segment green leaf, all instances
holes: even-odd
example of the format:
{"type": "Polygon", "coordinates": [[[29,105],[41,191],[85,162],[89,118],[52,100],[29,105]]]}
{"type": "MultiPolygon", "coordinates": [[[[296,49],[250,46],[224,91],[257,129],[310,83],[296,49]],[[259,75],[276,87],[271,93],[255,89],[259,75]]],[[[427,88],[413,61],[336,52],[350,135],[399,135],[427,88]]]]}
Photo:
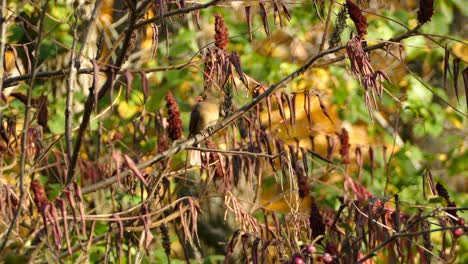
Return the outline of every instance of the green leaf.
{"type": "Polygon", "coordinates": [[[407,54],[407,59],[411,61],[418,57],[427,53],[426,47],[427,47],[426,43],[425,38],[424,36],[416,36],[404,40],[402,41],[404,45],[406,54],[407,54]]]}
{"type": "Polygon", "coordinates": [[[439,196],[431,198],[427,201],[431,204],[440,204],[444,206],[447,206],[447,203],[444,198],[443,198],[439,196]]]}
{"type": "Polygon", "coordinates": [[[432,101],[433,93],[427,89],[422,83],[412,76],[409,76],[408,79],[409,83],[409,87],[410,87],[407,94],[409,102],[414,105],[418,105],[422,106],[427,105],[432,101]]]}

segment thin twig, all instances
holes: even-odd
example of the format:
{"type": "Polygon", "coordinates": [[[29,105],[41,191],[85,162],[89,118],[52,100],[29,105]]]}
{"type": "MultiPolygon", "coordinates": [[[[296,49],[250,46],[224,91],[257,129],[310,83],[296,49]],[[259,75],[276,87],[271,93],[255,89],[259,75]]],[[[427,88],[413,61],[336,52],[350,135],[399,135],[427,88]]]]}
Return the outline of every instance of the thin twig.
{"type": "Polygon", "coordinates": [[[75,24],[73,30],[73,39],[70,58],[68,78],[66,105],[65,114],[65,137],[66,151],[69,162],[71,160],[73,151],[72,138],[73,116],[73,102],[74,86],[76,82],[77,74],[80,69],[81,61],[81,57],[89,37],[91,31],[96,23],[98,12],[101,6],[102,0],[96,0],[93,10],[89,19],[89,23],[86,30],[83,38],[82,45],[78,53],[75,58],[75,51],[76,43],[78,40],[77,32],[78,22],[78,16],[75,10],[75,24]]]}
{"type": "Polygon", "coordinates": [[[204,4],[194,5],[190,7],[182,9],[179,9],[165,13],[161,16],[163,17],[158,16],[142,21],[134,25],[134,28],[137,29],[149,24],[157,22],[164,18],[165,18],[177,15],[190,13],[190,12],[198,10],[207,8],[217,4],[219,2],[221,2],[221,0],[213,0],[204,4]]]}
{"type": "Polygon", "coordinates": [[[21,151],[20,158],[19,181],[20,195],[18,203],[18,207],[14,214],[14,216],[8,229],[6,233],[3,241],[0,247],[0,254],[4,250],[6,245],[9,240],[9,237],[12,231],[15,226],[22,209],[26,190],[24,180],[26,176],[26,157],[28,134],[31,105],[32,97],[32,92],[34,84],[36,70],[38,66],[39,61],[38,57],[42,38],[44,19],[48,6],[49,0],[46,0],[43,6],[38,23],[39,23],[39,30],[36,43],[35,48],[34,54],[36,54],[34,63],[31,70],[33,75],[29,81],[27,93],[27,103],[25,107],[24,117],[24,121],[22,130],[21,151]]]}
{"type": "Polygon", "coordinates": [[[323,32],[322,39],[319,49],[319,53],[323,51],[325,45],[326,39],[327,41],[328,30],[330,22],[332,11],[333,6],[334,2],[335,1],[331,0],[329,4],[328,12],[325,24],[325,27],[323,32]]]}
{"type": "Polygon", "coordinates": [[[78,23],[78,17],[76,9],[74,15],[75,22],[72,31],[73,36],[73,40],[70,55],[69,68],[67,82],[66,96],[65,119],[65,149],[67,156],[67,160],[70,161],[72,157],[73,148],[72,141],[72,132],[73,120],[72,122],[73,114],[73,100],[74,88],[77,76],[76,72],[77,70],[74,65],[75,55],[75,51],[76,43],[78,39],[77,33],[78,23]]]}
{"type": "Polygon", "coordinates": [[[204,148],[192,147],[187,147],[186,150],[197,150],[203,152],[207,152],[220,153],[228,155],[241,155],[255,157],[263,157],[273,159],[277,158],[285,154],[287,152],[285,151],[275,155],[271,155],[263,153],[259,153],[244,151],[223,150],[215,149],[204,148]]]}
{"type": "Polygon", "coordinates": [[[369,259],[375,256],[376,256],[377,252],[384,248],[386,246],[393,241],[398,238],[409,237],[417,236],[429,233],[444,231],[449,230],[453,230],[461,227],[459,226],[456,226],[452,227],[446,227],[428,230],[425,230],[417,232],[402,232],[396,233],[377,247],[373,250],[367,255],[360,259],[358,261],[356,264],[361,264],[365,262],[369,259]]]}
{"type": "MultiPolygon", "coordinates": [[[[222,130],[242,116],[243,114],[252,109],[264,99],[271,95],[275,91],[281,87],[284,87],[285,85],[301,75],[306,71],[313,66],[315,62],[329,54],[333,54],[345,48],[343,45],[332,49],[329,49],[312,57],[299,68],[275,84],[271,86],[258,96],[218,124],[212,127],[205,132],[194,136],[167,150],[158,154],[151,158],[138,164],[137,167],[141,169],[145,168],[179,152],[198,143],[201,143],[214,134],[222,130]]],[[[118,181],[116,174],[92,185],[86,186],[82,189],[83,194],[88,194],[107,187],[118,181]]],[[[398,42],[413,35],[419,29],[419,25],[417,27],[389,40],[391,42],[398,42]]],[[[365,50],[368,51],[383,48],[390,44],[386,42],[382,42],[366,48],[365,50]]],[[[130,175],[130,169],[120,173],[121,178],[130,175]]],[[[340,59],[344,59],[346,57],[341,55],[340,59]]]]}
{"type": "MultiPolygon", "coordinates": [[[[134,12],[130,12],[129,24],[125,34],[125,38],[123,42],[122,48],[114,66],[114,68],[109,67],[107,71],[107,79],[98,92],[99,87],[95,87],[95,82],[93,82],[93,85],[90,89],[90,93],[87,98],[81,122],[72,156],[68,170],[67,175],[67,179],[66,184],[67,186],[72,183],[74,179],[75,169],[78,159],[79,153],[82,143],[83,138],[86,130],[89,124],[90,118],[94,108],[94,104],[98,104],[95,101],[95,93],[98,93],[96,99],[98,100],[106,94],[108,90],[113,89],[114,81],[115,68],[119,69],[124,62],[129,44],[132,37],[134,23],[136,22],[138,18],[134,12]]],[[[95,80],[99,77],[95,76],[95,80]]]]}

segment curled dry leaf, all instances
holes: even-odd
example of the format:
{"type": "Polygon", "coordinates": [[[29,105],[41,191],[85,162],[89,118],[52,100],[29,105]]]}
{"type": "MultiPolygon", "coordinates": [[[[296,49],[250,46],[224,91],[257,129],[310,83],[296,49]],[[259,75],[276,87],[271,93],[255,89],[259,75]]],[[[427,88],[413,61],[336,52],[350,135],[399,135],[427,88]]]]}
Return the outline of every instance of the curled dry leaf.
{"type": "Polygon", "coordinates": [[[148,184],[145,178],[138,168],[137,167],[133,160],[127,155],[123,154],[126,163],[129,168],[140,180],[145,186],[148,186],[148,184]]]}
{"type": "Polygon", "coordinates": [[[143,204],[142,208],[141,209],[141,214],[140,219],[142,223],[143,223],[145,236],[144,241],[144,247],[147,251],[154,237],[153,236],[150,229],[151,221],[150,213],[148,209],[147,204],[143,204]]]}
{"type": "Polygon", "coordinates": [[[114,161],[115,169],[118,182],[120,185],[122,184],[120,178],[120,169],[122,164],[121,155],[120,153],[116,152],[112,152],[112,158],[114,161]]]}
{"type": "Polygon", "coordinates": [[[60,198],[57,198],[56,201],[60,209],[63,220],[64,218],[63,222],[65,238],[67,246],[68,253],[71,255],[72,253],[71,243],[69,233],[68,222],[67,217],[67,213],[66,204],[64,200],[60,198]]]}
{"type": "Polygon", "coordinates": [[[457,98],[457,102],[459,103],[459,98],[458,81],[460,65],[460,58],[456,57],[458,58],[454,58],[453,63],[454,86],[455,94],[457,98]]]}
{"type": "Polygon", "coordinates": [[[247,6],[245,7],[245,11],[247,22],[247,24],[249,36],[249,40],[251,43],[253,39],[252,26],[251,8],[251,6],[247,6]]]}
{"type": "Polygon", "coordinates": [[[233,234],[227,246],[225,258],[225,264],[229,263],[229,258],[234,252],[235,247],[237,243],[239,235],[240,235],[241,230],[237,229],[233,234]]]}
{"type": "Polygon", "coordinates": [[[99,83],[99,78],[100,68],[97,61],[93,59],[91,61],[93,68],[93,78],[94,96],[95,96],[94,103],[96,108],[94,109],[97,110],[98,95],[99,83]]]}
{"type": "Polygon", "coordinates": [[[82,195],[81,190],[77,183],[75,181],[73,184],[74,189],[74,193],[77,200],[79,204],[78,203],[79,208],[81,223],[83,237],[87,235],[86,228],[86,223],[84,215],[85,215],[84,210],[82,195]]]}
{"type": "Polygon", "coordinates": [[[268,36],[270,37],[270,30],[267,13],[266,10],[265,3],[261,1],[259,2],[260,12],[260,13],[262,20],[265,32],[267,35],[268,36]]]}
{"type": "Polygon", "coordinates": [[[465,94],[466,101],[466,105],[468,108],[468,67],[466,67],[463,71],[462,75],[463,75],[464,84],[465,94]]]}
{"type": "Polygon", "coordinates": [[[444,61],[443,78],[443,87],[446,93],[447,89],[447,80],[448,72],[450,67],[449,66],[449,60],[450,54],[449,50],[446,44],[445,49],[444,61]]]}
{"type": "Polygon", "coordinates": [[[38,124],[42,126],[44,130],[44,131],[48,131],[48,123],[47,125],[48,119],[48,105],[47,96],[45,95],[41,95],[38,99],[38,114],[37,116],[38,124]]]}
{"type": "Polygon", "coordinates": [[[126,81],[127,86],[126,87],[126,101],[128,102],[132,89],[133,75],[131,71],[127,69],[126,69],[124,73],[126,81]]]}

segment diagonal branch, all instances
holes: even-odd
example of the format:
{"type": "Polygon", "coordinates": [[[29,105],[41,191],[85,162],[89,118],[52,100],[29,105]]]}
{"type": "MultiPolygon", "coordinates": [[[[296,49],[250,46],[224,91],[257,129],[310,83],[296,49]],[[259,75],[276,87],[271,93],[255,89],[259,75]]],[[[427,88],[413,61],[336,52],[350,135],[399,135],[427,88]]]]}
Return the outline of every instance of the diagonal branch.
{"type": "MultiPolygon", "coordinates": [[[[160,153],[149,159],[138,164],[137,166],[139,169],[143,169],[186,149],[193,146],[195,144],[200,143],[211,137],[211,136],[227,127],[230,124],[235,121],[247,112],[252,109],[264,99],[271,95],[275,91],[281,87],[283,87],[287,84],[301,75],[310,68],[320,59],[330,54],[333,54],[345,48],[344,46],[334,48],[324,51],[312,57],[302,66],[275,84],[270,86],[265,92],[256,97],[237,111],[216,125],[210,128],[208,132],[196,135],[165,151],[160,153]]],[[[369,51],[383,48],[395,42],[397,42],[410,37],[418,31],[419,27],[419,26],[387,41],[368,47],[364,50],[369,51]]],[[[115,175],[94,184],[86,186],[82,189],[84,195],[104,188],[118,181],[117,175],[115,175]]],[[[127,170],[120,173],[121,178],[130,175],[131,170],[127,170]]],[[[334,59],[336,61],[345,59],[345,56],[341,56],[334,59]]]]}

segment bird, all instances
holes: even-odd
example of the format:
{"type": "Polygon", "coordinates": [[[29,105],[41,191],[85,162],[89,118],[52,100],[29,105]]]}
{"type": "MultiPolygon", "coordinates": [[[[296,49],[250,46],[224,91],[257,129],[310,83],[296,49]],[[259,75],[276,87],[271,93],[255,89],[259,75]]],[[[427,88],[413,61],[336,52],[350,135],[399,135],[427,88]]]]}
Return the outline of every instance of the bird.
{"type": "MultiPolygon", "coordinates": [[[[189,137],[196,135],[205,130],[209,127],[215,125],[219,118],[219,105],[217,102],[216,98],[213,97],[206,94],[203,94],[198,97],[198,103],[194,105],[191,113],[189,127],[189,137]]],[[[200,151],[192,150],[188,153],[189,159],[189,164],[192,166],[201,166],[201,155],[200,151]]]]}

